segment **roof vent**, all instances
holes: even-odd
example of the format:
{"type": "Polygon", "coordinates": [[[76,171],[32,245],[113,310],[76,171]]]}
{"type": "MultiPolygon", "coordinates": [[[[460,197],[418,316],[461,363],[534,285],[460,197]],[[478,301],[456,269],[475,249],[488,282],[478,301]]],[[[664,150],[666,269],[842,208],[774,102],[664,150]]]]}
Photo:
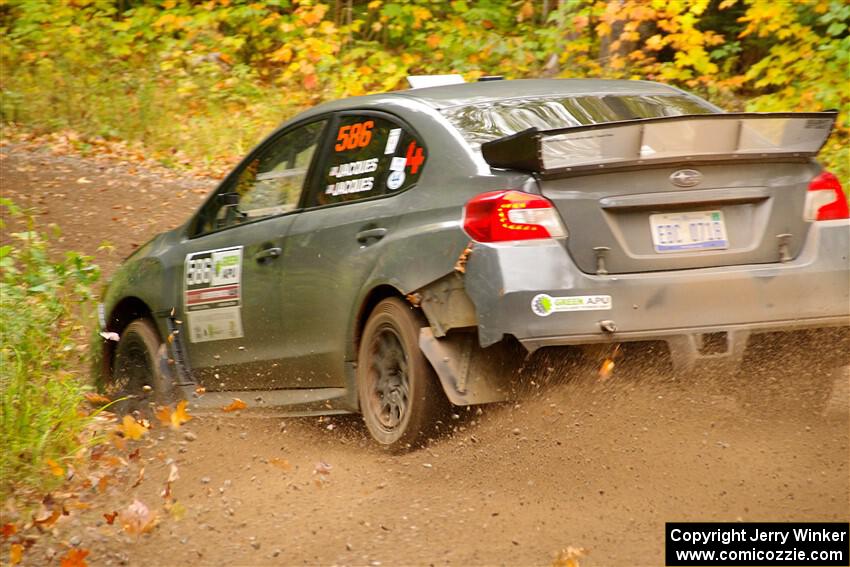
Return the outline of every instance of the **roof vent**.
{"type": "Polygon", "coordinates": [[[409,84],[412,89],[461,84],[465,82],[464,78],[458,74],[448,74],[444,75],[428,75],[408,76],[407,79],[409,84]]]}

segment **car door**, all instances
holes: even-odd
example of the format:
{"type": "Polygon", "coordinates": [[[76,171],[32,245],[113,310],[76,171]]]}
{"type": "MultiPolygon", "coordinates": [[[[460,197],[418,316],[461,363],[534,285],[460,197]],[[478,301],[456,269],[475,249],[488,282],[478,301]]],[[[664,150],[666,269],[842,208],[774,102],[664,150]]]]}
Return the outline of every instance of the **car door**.
{"type": "Polygon", "coordinates": [[[256,389],[273,389],[283,387],[283,365],[285,335],[282,323],[281,288],[286,240],[326,124],[323,119],[291,128],[265,142],[242,162],[201,210],[191,228],[192,236],[186,244],[183,272],[183,294],[184,339],[190,363],[199,381],[209,390],[256,389]]]}
{"type": "Polygon", "coordinates": [[[302,203],[303,209],[295,219],[287,240],[283,293],[283,323],[287,331],[287,365],[290,382],[297,387],[344,387],[344,369],[353,315],[359,307],[355,303],[380,258],[385,243],[391,239],[397,223],[398,201],[394,196],[413,187],[419,178],[426,158],[425,148],[409,127],[394,117],[383,113],[361,111],[340,113],[329,127],[322,154],[315,166],[315,177],[302,203]]]}

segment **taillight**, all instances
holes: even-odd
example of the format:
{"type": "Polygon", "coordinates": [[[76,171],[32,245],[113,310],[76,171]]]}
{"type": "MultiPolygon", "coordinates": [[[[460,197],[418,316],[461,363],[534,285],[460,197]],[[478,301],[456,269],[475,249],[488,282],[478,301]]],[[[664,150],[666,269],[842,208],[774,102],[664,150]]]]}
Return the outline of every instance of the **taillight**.
{"type": "Polygon", "coordinates": [[[848,211],[848,203],[839,181],[836,176],[829,172],[823,171],[810,182],[806,198],[804,216],[806,220],[829,220],[850,218],[850,211],[848,211]]]}
{"type": "Polygon", "coordinates": [[[512,190],[482,193],[465,204],[463,227],[472,239],[481,242],[498,242],[566,237],[566,231],[554,206],[550,201],[541,196],[512,190]]]}

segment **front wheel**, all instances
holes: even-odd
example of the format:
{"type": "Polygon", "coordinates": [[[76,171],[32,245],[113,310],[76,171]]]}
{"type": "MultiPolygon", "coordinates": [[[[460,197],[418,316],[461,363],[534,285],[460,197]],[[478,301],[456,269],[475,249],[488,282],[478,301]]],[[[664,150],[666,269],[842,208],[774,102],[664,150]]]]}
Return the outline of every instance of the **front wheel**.
{"type": "Polygon", "coordinates": [[[167,381],[160,370],[159,362],[160,350],[163,344],[154,325],[148,319],[138,319],[131,322],[121,334],[114,356],[112,379],[106,390],[110,397],[116,400],[115,409],[120,413],[129,413],[133,411],[145,412],[150,409],[150,404],[165,404],[170,401],[167,381]]]}
{"type": "Polygon", "coordinates": [[[438,417],[446,402],[433,370],[418,346],[419,333],[424,323],[410,306],[395,297],[380,302],[371,313],[362,335],[359,351],[357,377],[360,408],[367,427],[373,438],[390,450],[400,451],[419,445],[436,426],[438,417]]]}

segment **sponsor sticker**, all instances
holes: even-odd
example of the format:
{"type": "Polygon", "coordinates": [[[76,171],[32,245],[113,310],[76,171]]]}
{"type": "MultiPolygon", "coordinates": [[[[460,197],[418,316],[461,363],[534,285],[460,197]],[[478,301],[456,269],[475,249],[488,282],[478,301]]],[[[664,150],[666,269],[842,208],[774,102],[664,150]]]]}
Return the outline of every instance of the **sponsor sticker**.
{"type": "Polygon", "coordinates": [[[374,177],[367,177],[363,178],[340,181],[334,184],[327,185],[325,193],[328,195],[333,196],[343,195],[369,191],[374,187],[374,177]]]}
{"type": "Polygon", "coordinates": [[[241,247],[213,250],[188,254],[185,263],[184,292],[184,307],[189,327],[189,339],[192,343],[243,337],[243,331],[241,321],[241,275],[243,251],[241,247]]]}
{"type": "Polygon", "coordinates": [[[402,171],[406,168],[407,159],[406,157],[393,157],[389,166],[390,171],[402,171]]]}
{"type": "Polygon", "coordinates": [[[366,173],[371,173],[376,171],[378,167],[378,158],[371,158],[371,159],[356,161],[333,166],[329,172],[329,177],[344,178],[356,175],[360,175],[366,173]]]}
{"type": "Polygon", "coordinates": [[[396,190],[400,188],[403,184],[405,180],[405,175],[404,171],[391,171],[387,178],[386,185],[388,189],[392,190],[396,190]]]}
{"type": "Polygon", "coordinates": [[[384,153],[386,155],[395,153],[401,134],[401,128],[394,128],[389,131],[384,153]]]}
{"type": "Polygon", "coordinates": [[[539,316],[544,317],[556,312],[582,311],[601,310],[610,310],[612,307],[612,298],[608,295],[593,295],[575,296],[553,297],[546,294],[538,294],[531,300],[531,308],[534,313],[539,316]]]}

